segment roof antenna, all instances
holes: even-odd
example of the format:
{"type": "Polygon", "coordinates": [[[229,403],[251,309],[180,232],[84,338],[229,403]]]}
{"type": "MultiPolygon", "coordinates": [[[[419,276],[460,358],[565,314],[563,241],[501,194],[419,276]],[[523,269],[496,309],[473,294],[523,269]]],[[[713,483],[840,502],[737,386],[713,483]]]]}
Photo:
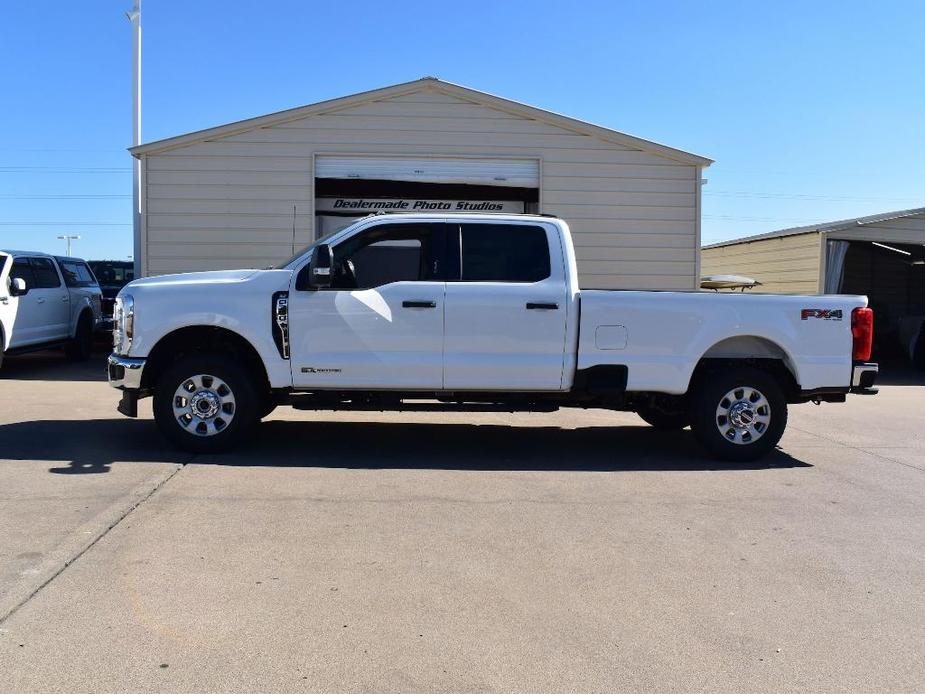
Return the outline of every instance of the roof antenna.
{"type": "Polygon", "coordinates": [[[292,220],[292,239],[291,243],[292,251],[291,255],[295,255],[296,235],[296,205],[293,205],[292,220]]]}

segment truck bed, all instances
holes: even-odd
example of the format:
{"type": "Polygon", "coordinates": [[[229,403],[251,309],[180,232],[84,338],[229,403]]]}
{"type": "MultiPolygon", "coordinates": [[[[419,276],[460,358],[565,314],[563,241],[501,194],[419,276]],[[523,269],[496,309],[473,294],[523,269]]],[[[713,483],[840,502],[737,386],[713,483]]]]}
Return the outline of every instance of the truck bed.
{"type": "Polygon", "coordinates": [[[577,350],[577,368],[582,369],[605,364],[620,364],[628,367],[627,389],[631,391],[655,391],[680,394],[687,390],[692,372],[701,358],[748,357],[783,358],[802,390],[848,386],[851,380],[852,362],[851,311],[867,305],[867,297],[840,295],[813,296],[727,293],[582,290],[580,294],[580,326],[577,350]]]}

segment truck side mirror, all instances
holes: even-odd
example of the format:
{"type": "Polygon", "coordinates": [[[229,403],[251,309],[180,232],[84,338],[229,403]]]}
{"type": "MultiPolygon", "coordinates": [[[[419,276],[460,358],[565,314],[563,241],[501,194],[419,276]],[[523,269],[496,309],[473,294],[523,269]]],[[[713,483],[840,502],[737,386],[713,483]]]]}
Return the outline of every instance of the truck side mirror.
{"type": "Polygon", "coordinates": [[[333,251],[328,244],[320,244],[314,251],[309,266],[308,286],[312,289],[318,289],[327,288],[332,285],[333,251]]]}
{"type": "Polygon", "coordinates": [[[11,278],[9,292],[11,296],[18,296],[25,295],[28,291],[28,289],[25,280],[17,277],[18,278],[11,278]]]}

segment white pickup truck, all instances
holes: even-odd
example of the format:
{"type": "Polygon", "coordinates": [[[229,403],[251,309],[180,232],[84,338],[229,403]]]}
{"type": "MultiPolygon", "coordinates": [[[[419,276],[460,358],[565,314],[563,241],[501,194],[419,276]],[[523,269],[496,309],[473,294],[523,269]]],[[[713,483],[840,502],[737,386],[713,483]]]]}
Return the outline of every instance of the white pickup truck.
{"type": "Polygon", "coordinates": [[[88,359],[92,348],[93,333],[101,323],[101,291],[96,279],[85,261],[75,258],[53,256],[40,252],[0,250],[0,366],[5,356],[63,346],[70,360],[79,361],[88,359]]]}
{"type": "Polygon", "coordinates": [[[155,419],[167,439],[187,450],[205,453],[229,448],[280,403],[303,409],[399,410],[412,409],[551,411],[563,406],[635,411],[656,428],[688,427],[712,455],[729,460],[751,460],[771,451],[785,430],[788,404],[812,401],[843,402],[848,392],[872,393],[878,365],[869,363],[873,317],[862,296],[792,296],[598,290],[580,289],[569,227],[560,219],[534,215],[379,215],[368,217],[304,249],[274,269],[191,273],[142,279],[129,283],[116,298],[114,348],[107,367],[111,385],[124,391],[118,411],[136,417],[138,399],[152,394],[155,419]]]}

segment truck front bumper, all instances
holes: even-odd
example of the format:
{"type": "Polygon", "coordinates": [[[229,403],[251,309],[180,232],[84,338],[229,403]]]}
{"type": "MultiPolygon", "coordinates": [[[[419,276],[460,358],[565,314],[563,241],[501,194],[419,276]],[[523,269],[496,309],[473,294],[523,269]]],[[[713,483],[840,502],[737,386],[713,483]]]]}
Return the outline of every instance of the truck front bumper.
{"type": "Polygon", "coordinates": [[[108,359],[108,379],[110,386],[123,390],[130,389],[137,390],[141,388],[142,377],[146,359],[132,358],[111,354],[108,359]]]}
{"type": "Polygon", "coordinates": [[[122,397],[117,407],[118,411],[128,417],[137,417],[137,402],[141,393],[142,378],[145,365],[145,359],[132,358],[111,354],[108,359],[107,370],[109,384],[113,387],[123,391],[122,397]]]}
{"type": "Polygon", "coordinates": [[[879,368],[877,363],[864,363],[855,363],[853,367],[850,392],[858,394],[876,394],[879,390],[873,386],[878,375],[879,368]]]}

